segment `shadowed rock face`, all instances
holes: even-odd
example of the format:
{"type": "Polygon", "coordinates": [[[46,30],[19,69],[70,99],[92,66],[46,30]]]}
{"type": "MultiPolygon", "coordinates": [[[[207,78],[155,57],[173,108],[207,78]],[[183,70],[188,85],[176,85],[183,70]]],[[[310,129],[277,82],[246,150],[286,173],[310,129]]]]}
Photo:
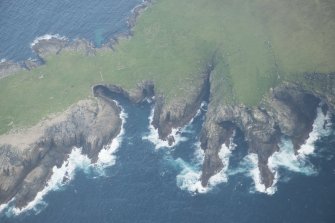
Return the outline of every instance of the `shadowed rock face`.
{"type": "MultiPolygon", "coordinates": [[[[307,91],[298,85],[290,84],[284,84],[272,90],[259,106],[251,108],[243,105],[219,105],[210,100],[215,91],[211,89],[209,77],[213,66],[209,66],[207,71],[201,76],[183,97],[166,100],[164,96],[156,92],[153,81],[142,81],[133,90],[127,91],[115,85],[107,84],[101,84],[93,87],[93,93],[99,100],[88,100],[80,102],[69,109],[64,115],[45,121],[21,134],[0,136],[0,203],[6,202],[15,196],[17,206],[21,207],[34,198],[37,192],[42,189],[51,174],[53,166],[60,166],[69,154],[73,146],[83,147],[83,151],[93,162],[97,160],[97,155],[103,146],[109,143],[120,131],[121,121],[119,117],[120,110],[115,104],[113,100],[107,96],[111,92],[120,94],[127,98],[134,103],[139,103],[146,99],[155,96],[155,107],[152,125],[157,128],[161,139],[166,140],[173,145],[174,139],[170,135],[172,128],[183,127],[193,118],[203,101],[210,97],[208,110],[201,134],[201,147],[206,151],[201,179],[203,187],[207,185],[210,178],[221,170],[226,164],[217,156],[223,143],[228,144],[235,129],[241,130],[244,134],[249,146],[249,152],[258,154],[258,166],[261,174],[262,182],[267,188],[273,184],[274,176],[267,164],[269,157],[278,149],[278,143],[281,136],[285,135],[292,139],[295,149],[298,150],[300,146],[306,139],[312,128],[312,124],[316,115],[316,109],[320,102],[320,98],[329,105],[330,110],[334,110],[334,78],[327,78],[317,75],[307,76],[312,80],[320,80],[322,85],[325,81],[325,92],[307,91]]],[[[56,38],[46,41],[41,41],[33,47],[36,52],[42,59],[51,54],[58,54],[61,50],[78,51],[83,52],[87,55],[93,55],[96,49],[88,42],[84,40],[77,40],[71,43],[56,38]]],[[[12,72],[22,69],[19,65],[5,62],[0,64],[0,78],[12,72]]],[[[29,69],[36,67],[35,63],[26,62],[25,66],[29,69]]]]}
{"type": "Polygon", "coordinates": [[[218,154],[220,151],[222,144],[226,144],[227,148],[229,145],[229,143],[232,136],[236,127],[232,122],[214,123],[216,122],[206,122],[203,128],[200,136],[201,146],[205,153],[205,157],[202,169],[202,173],[201,178],[202,186],[207,186],[210,177],[214,175],[220,171],[224,166],[223,161],[219,158],[218,154]]]}
{"type": "Polygon", "coordinates": [[[182,127],[189,123],[191,119],[195,116],[203,101],[207,100],[208,96],[209,88],[209,77],[211,70],[208,70],[205,74],[204,73],[194,86],[192,86],[185,97],[180,98],[175,98],[166,102],[163,95],[155,95],[155,107],[153,120],[152,125],[159,130],[158,131],[160,139],[165,140],[169,140],[170,144],[174,142],[173,136],[169,136],[173,128],[177,128],[182,127]]]}
{"type": "Polygon", "coordinates": [[[151,98],[155,95],[154,88],[154,83],[151,81],[143,81],[139,83],[138,83],[136,87],[134,89],[127,91],[123,89],[123,88],[116,85],[108,84],[98,84],[93,87],[93,92],[94,96],[98,96],[106,98],[109,98],[103,95],[105,95],[109,93],[107,92],[111,93],[118,94],[124,97],[134,103],[139,103],[146,99],[150,99],[151,98]]]}
{"type": "Polygon", "coordinates": [[[20,133],[1,136],[0,141],[0,159],[1,163],[0,178],[0,203],[6,202],[15,196],[16,206],[21,207],[25,205],[35,197],[37,192],[44,188],[46,182],[50,177],[53,166],[61,166],[74,146],[83,147],[83,153],[87,155],[93,162],[97,160],[97,156],[102,147],[110,142],[120,131],[121,121],[119,117],[120,110],[113,101],[108,101],[103,98],[101,99],[81,101],[74,105],[62,115],[51,118],[42,122],[35,126],[20,133]]]}
{"type": "Polygon", "coordinates": [[[259,107],[249,108],[243,105],[231,105],[219,106],[210,102],[206,120],[202,131],[201,142],[202,147],[205,151],[205,159],[201,178],[203,186],[206,186],[210,177],[221,170],[225,164],[219,159],[218,154],[222,144],[229,140],[230,134],[232,128],[239,128],[244,134],[249,146],[249,152],[258,154],[258,165],[261,175],[262,182],[266,187],[270,187],[273,183],[274,175],[267,165],[268,159],[274,152],[279,150],[278,144],[281,136],[285,135],[292,139],[295,148],[297,151],[307,138],[312,129],[312,125],[316,117],[316,110],[320,103],[320,99],[315,96],[312,92],[305,91],[300,86],[292,84],[284,84],[273,89],[259,107]]]}

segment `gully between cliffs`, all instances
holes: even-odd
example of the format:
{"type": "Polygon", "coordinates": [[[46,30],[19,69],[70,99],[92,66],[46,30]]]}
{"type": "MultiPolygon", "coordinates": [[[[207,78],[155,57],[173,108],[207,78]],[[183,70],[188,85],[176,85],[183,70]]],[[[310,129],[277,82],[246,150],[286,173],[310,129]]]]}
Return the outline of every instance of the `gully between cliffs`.
{"type": "Polygon", "coordinates": [[[6,203],[14,197],[16,207],[23,207],[37,195],[38,191],[42,190],[50,176],[54,166],[60,166],[64,161],[74,146],[83,148],[82,152],[95,162],[101,149],[119,134],[121,124],[120,109],[113,99],[112,94],[120,95],[135,103],[139,103],[146,99],[155,100],[154,115],[152,124],[158,131],[160,139],[168,141],[171,146],[174,142],[172,129],[178,129],[188,124],[198,111],[203,101],[209,101],[205,121],[203,125],[200,138],[201,146],[205,154],[201,178],[202,186],[206,187],[211,177],[222,170],[226,164],[220,159],[219,154],[223,144],[228,146],[236,130],[243,132],[248,145],[248,151],[258,155],[258,167],[263,185],[267,188],[272,186],[274,182],[274,174],[268,165],[268,159],[279,149],[278,144],[283,136],[287,137],[292,140],[296,152],[304,142],[312,130],[312,126],[316,116],[316,111],[321,103],[324,114],[333,110],[332,104],[327,104],[314,92],[304,90],[300,85],[285,83],[271,90],[261,103],[256,108],[233,104],[229,105],[215,104],[211,99],[211,94],[215,94],[209,78],[213,67],[209,66],[193,88],[184,97],[165,100],[164,95],[157,92],[152,81],[142,81],[134,89],[127,91],[115,85],[99,84],[92,87],[92,91],[96,99],[92,99],[81,101],[71,107],[61,116],[43,122],[22,133],[2,136],[0,146],[0,160],[3,164],[0,173],[0,203],[6,203]],[[18,139],[22,139],[19,143],[15,143],[18,139]]]}

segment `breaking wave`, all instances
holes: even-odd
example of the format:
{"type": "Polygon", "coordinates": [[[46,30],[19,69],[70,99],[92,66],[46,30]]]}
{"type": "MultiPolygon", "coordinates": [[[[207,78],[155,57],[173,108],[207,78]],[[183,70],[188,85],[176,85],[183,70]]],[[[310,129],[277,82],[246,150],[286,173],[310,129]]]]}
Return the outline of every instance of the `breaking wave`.
{"type": "Polygon", "coordinates": [[[117,103],[119,102],[114,101],[121,109],[120,118],[122,119],[122,123],[120,132],[117,137],[113,139],[110,145],[106,145],[98,154],[98,159],[96,163],[92,163],[90,159],[87,156],[82,154],[82,148],[78,148],[74,147],[68,157],[66,161],[63,162],[62,166],[58,169],[55,165],[52,170],[52,174],[45,187],[39,192],[37,194],[33,201],[29,202],[25,207],[21,208],[17,208],[13,205],[12,205],[15,200],[15,198],[5,204],[0,205],[0,213],[5,212],[6,215],[10,216],[15,215],[19,215],[28,211],[33,211],[36,213],[38,213],[44,209],[48,204],[43,200],[48,193],[52,191],[56,191],[61,189],[71,181],[75,176],[76,171],[81,170],[88,174],[93,172],[103,177],[105,168],[115,165],[116,159],[115,153],[120,146],[125,132],[124,125],[126,121],[127,115],[122,107],[117,103]]]}
{"type": "Polygon", "coordinates": [[[219,152],[219,157],[222,161],[224,166],[222,170],[210,178],[207,187],[203,187],[200,180],[201,174],[201,170],[204,160],[205,155],[204,151],[200,148],[200,144],[199,142],[195,144],[196,149],[194,153],[194,158],[193,163],[189,164],[179,158],[175,161],[180,165],[181,171],[176,177],[177,181],[177,185],[180,189],[189,191],[191,194],[204,193],[210,191],[218,185],[228,181],[228,175],[227,173],[229,165],[229,161],[233,151],[237,145],[233,143],[234,135],[230,138],[230,142],[228,147],[223,143],[219,152]]]}
{"type": "Polygon", "coordinates": [[[259,192],[271,195],[277,191],[277,182],[279,181],[283,182],[289,180],[288,176],[280,176],[280,169],[309,176],[318,174],[317,170],[309,160],[310,156],[315,155],[315,142],[322,137],[332,134],[331,121],[330,113],[324,114],[320,106],[317,110],[317,116],[313,124],[313,128],[308,138],[298,151],[298,154],[296,154],[291,140],[283,137],[279,145],[279,151],[275,152],[268,160],[268,166],[275,176],[273,186],[267,189],[261,182],[261,176],[258,167],[258,158],[257,154],[248,154],[239,165],[236,169],[229,170],[229,174],[232,175],[242,173],[252,178],[254,183],[254,188],[251,189],[251,192],[259,192]]]}
{"type": "Polygon", "coordinates": [[[104,147],[99,153],[97,162],[94,165],[98,168],[96,169],[100,170],[102,174],[104,170],[107,167],[115,165],[116,159],[115,153],[122,143],[125,132],[124,126],[126,122],[126,120],[128,116],[125,112],[123,108],[119,105],[117,101],[113,100],[121,109],[120,117],[122,121],[121,128],[120,132],[117,137],[112,140],[111,144],[104,147]]]}
{"type": "Polygon", "coordinates": [[[148,126],[149,132],[142,137],[143,140],[147,140],[154,144],[155,145],[155,149],[166,148],[171,148],[179,144],[179,143],[187,140],[187,138],[181,136],[181,132],[184,130],[182,128],[178,128],[178,129],[173,128],[171,133],[172,134],[168,135],[174,137],[175,142],[171,145],[170,146],[167,140],[161,140],[159,137],[158,129],[155,129],[153,125],[151,124],[153,120],[154,112],[154,108],[152,108],[151,112],[148,119],[149,119],[149,128],[148,126]]]}
{"type": "Polygon", "coordinates": [[[204,159],[205,155],[203,150],[200,147],[200,142],[194,144],[195,149],[192,162],[190,163],[185,162],[182,158],[178,158],[174,161],[176,164],[181,170],[180,172],[176,177],[177,186],[182,190],[186,190],[190,192],[191,194],[202,193],[206,193],[208,190],[208,188],[202,186],[200,179],[201,175],[201,169],[204,159]]]}
{"type": "Polygon", "coordinates": [[[314,153],[315,149],[314,143],[321,137],[329,136],[331,134],[332,130],[331,125],[332,125],[331,120],[331,115],[328,111],[325,115],[320,106],[317,109],[317,116],[313,124],[313,128],[308,138],[298,151],[299,156],[304,156],[309,155],[314,153]]]}
{"type": "Polygon", "coordinates": [[[32,47],[38,43],[39,41],[44,40],[49,40],[53,38],[59,39],[62,40],[67,40],[67,37],[59,35],[60,34],[46,34],[42,36],[40,36],[34,39],[34,41],[29,45],[32,47]]]}
{"type": "Polygon", "coordinates": [[[81,148],[74,148],[69,155],[68,159],[64,162],[60,168],[54,167],[53,168],[51,177],[42,191],[38,192],[34,200],[30,202],[23,208],[9,207],[7,213],[8,214],[18,215],[28,211],[32,210],[38,213],[47,206],[47,203],[43,200],[46,194],[52,191],[56,191],[60,189],[74,178],[76,170],[80,169],[85,171],[85,172],[89,171],[89,167],[91,163],[90,159],[86,155],[82,155],[81,148]]]}

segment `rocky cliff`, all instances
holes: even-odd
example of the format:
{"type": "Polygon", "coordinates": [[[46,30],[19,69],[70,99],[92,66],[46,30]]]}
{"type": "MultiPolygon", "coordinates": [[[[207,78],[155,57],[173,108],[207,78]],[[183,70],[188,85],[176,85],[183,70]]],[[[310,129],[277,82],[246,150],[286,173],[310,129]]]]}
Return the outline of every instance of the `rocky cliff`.
{"type": "Polygon", "coordinates": [[[255,107],[248,107],[244,105],[233,104],[227,105],[219,105],[210,101],[206,117],[201,136],[201,145],[205,152],[205,159],[201,179],[203,187],[207,185],[209,178],[219,172],[225,164],[220,159],[218,154],[223,143],[228,143],[232,134],[232,130],[237,128],[241,130],[244,134],[249,147],[249,152],[257,154],[258,158],[258,165],[262,182],[266,188],[272,186],[274,178],[274,174],[269,168],[267,164],[269,158],[274,152],[279,150],[278,144],[281,137],[285,136],[291,139],[294,145],[295,151],[299,150],[300,146],[304,143],[312,129],[313,123],[316,117],[316,111],[318,106],[323,103],[323,111],[326,112],[328,107],[333,108],[335,104],[331,103],[333,96],[307,90],[299,84],[284,83],[279,86],[271,90],[261,103],[255,107]],[[330,100],[323,100],[328,98],[330,100]]]}
{"type": "Polygon", "coordinates": [[[74,105],[62,114],[51,117],[43,121],[34,127],[15,133],[4,135],[0,137],[0,203],[8,202],[11,198],[15,197],[15,202],[16,206],[21,207],[33,199],[40,190],[44,187],[52,172],[54,166],[60,166],[74,147],[82,147],[84,152],[93,162],[97,160],[97,156],[100,150],[114,138],[120,132],[121,120],[119,117],[120,109],[114,102],[103,97],[99,99],[90,99],[81,101],[74,105]]]}

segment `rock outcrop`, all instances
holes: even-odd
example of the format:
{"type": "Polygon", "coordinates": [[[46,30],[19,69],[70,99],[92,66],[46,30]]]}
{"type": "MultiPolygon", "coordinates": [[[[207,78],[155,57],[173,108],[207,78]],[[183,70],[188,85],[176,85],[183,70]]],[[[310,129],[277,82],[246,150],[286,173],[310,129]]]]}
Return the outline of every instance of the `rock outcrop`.
{"type": "Polygon", "coordinates": [[[97,160],[97,156],[100,150],[114,138],[120,132],[121,120],[119,116],[120,108],[113,101],[102,98],[96,99],[83,100],[74,105],[61,115],[50,118],[29,129],[23,131],[19,133],[0,136],[0,161],[1,165],[0,176],[0,203],[8,202],[14,196],[16,206],[21,207],[33,199],[40,190],[44,187],[52,172],[54,166],[60,166],[74,147],[83,147],[82,152],[88,156],[93,162],[97,160]]]}
{"type": "Polygon", "coordinates": [[[94,86],[93,87],[93,94],[96,96],[101,96],[105,97],[104,95],[108,94],[108,92],[111,93],[120,95],[134,103],[139,103],[146,99],[149,99],[155,96],[154,87],[154,83],[151,81],[143,81],[139,83],[138,83],[136,87],[135,88],[128,91],[124,90],[122,87],[116,85],[110,84],[98,84],[94,86]]]}
{"type": "Polygon", "coordinates": [[[228,143],[231,136],[232,129],[237,128],[243,132],[248,143],[250,153],[255,153],[258,157],[258,165],[262,182],[266,188],[272,186],[274,178],[274,173],[272,173],[267,164],[269,158],[273,153],[279,149],[278,144],[281,136],[286,136],[292,139],[295,150],[298,150],[305,141],[312,129],[313,123],[316,117],[316,111],[321,101],[314,93],[306,90],[300,86],[295,84],[284,83],[271,91],[257,107],[249,107],[242,105],[217,105],[210,102],[209,107],[201,137],[201,143],[202,147],[205,151],[205,158],[201,180],[203,186],[206,186],[210,177],[220,171],[225,164],[219,159],[218,154],[223,143],[228,143]]]}
{"type": "Polygon", "coordinates": [[[48,56],[51,55],[61,53],[59,52],[69,44],[69,40],[65,39],[67,38],[62,38],[52,37],[48,39],[42,39],[38,41],[32,46],[32,50],[43,60],[48,56]]]}
{"type": "Polygon", "coordinates": [[[0,64],[0,80],[12,74],[21,70],[22,68],[19,64],[9,61],[1,61],[0,64]]]}

